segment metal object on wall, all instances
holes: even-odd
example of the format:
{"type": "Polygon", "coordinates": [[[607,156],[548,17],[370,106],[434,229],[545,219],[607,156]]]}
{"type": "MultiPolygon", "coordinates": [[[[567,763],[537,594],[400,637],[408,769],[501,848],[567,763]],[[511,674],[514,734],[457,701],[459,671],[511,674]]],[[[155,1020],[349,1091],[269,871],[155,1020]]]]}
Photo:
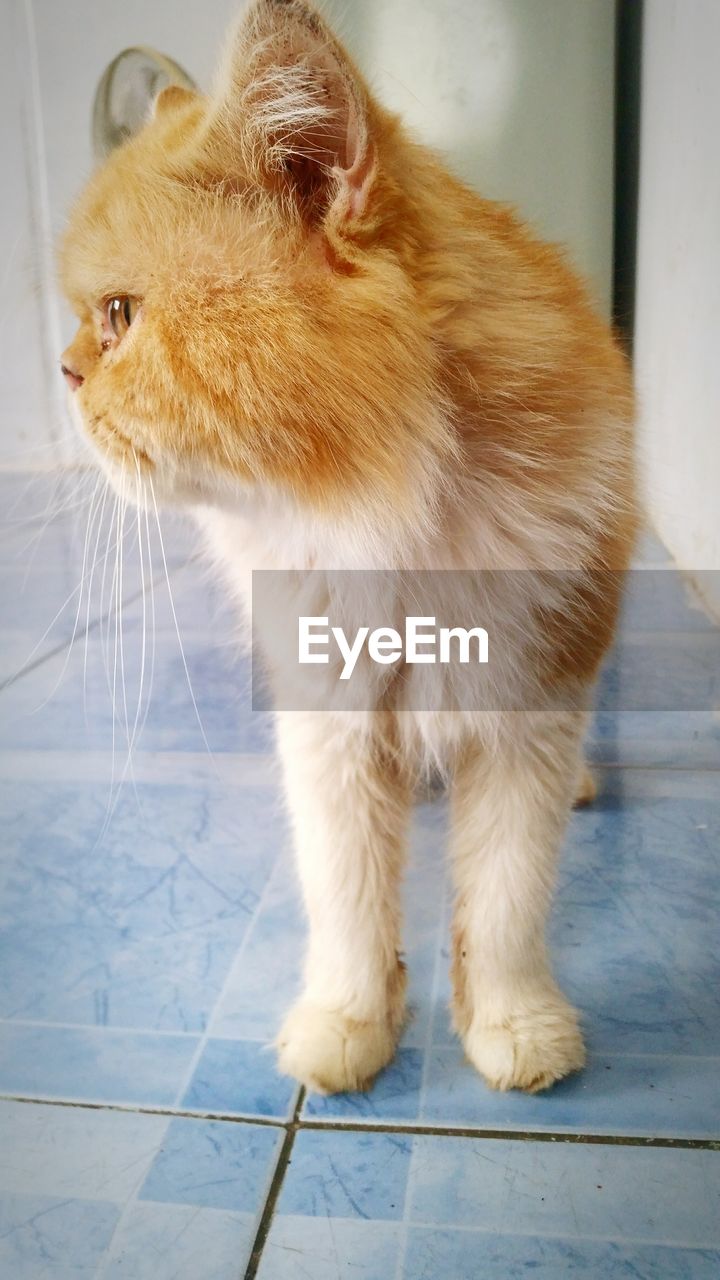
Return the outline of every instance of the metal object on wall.
{"type": "Polygon", "coordinates": [[[162,89],[171,84],[193,89],[196,85],[182,67],[169,57],[149,47],[138,46],[125,49],[108,65],[97,87],[92,110],[92,139],[94,155],[99,160],[134,134],[142,125],[147,115],[148,105],[162,89]]]}

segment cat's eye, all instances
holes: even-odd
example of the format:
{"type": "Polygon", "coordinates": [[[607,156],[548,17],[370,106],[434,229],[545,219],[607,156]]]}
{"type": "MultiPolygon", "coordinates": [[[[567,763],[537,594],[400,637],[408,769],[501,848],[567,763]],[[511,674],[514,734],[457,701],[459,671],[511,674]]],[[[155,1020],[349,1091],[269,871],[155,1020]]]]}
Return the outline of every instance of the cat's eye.
{"type": "Polygon", "coordinates": [[[126,295],[112,297],[106,302],[104,317],[108,328],[116,338],[121,339],[131,326],[137,314],[140,304],[139,299],[126,295]]]}

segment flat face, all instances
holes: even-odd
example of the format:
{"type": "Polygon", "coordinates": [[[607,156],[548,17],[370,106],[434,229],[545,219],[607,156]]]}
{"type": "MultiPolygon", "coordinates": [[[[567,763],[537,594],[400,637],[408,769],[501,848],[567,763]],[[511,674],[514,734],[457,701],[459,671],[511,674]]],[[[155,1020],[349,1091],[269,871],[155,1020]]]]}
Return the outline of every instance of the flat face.
{"type": "MultiPolygon", "coordinates": [[[[277,1074],[271,1043],[296,990],[305,934],[266,714],[251,710],[248,663],[236,653],[236,621],[226,597],[192,558],[197,545],[193,527],[164,519],[164,559],[154,522],[140,559],[134,518],[126,517],[122,580],[116,589],[113,506],[96,513],[81,574],[92,475],[79,523],[72,508],[55,515],[51,481],[2,480],[2,674],[12,682],[0,692],[0,919],[0,1095],[28,1100],[0,1102],[2,1264],[8,1274],[40,1279],[51,1257],[55,1275],[235,1280],[248,1262],[270,1186],[278,1204],[259,1264],[263,1280],[363,1275],[373,1280],[504,1275],[530,1267],[545,1280],[564,1274],[710,1280],[720,1265],[717,1205],[718,1072],[717,849],[720,836],[720,739],[716,706],[701,712],[627,712],[606,697],[590,733],[590,755],[608,762],[596,770],[600,798],[571,819],[550,930],[557,975],[584,1015],[590,1059],[585,1072],[538,1096],[492,1093],[468,1065],[449,1026],[445,798],[416,805],[405,894],[405,937],[412,1013],[397,1058],[368,1094],[304,1099],[293,1082],[277,1074]],[[277,1166],[286,1126],[298,1114],[290,1166],[277,1166]],[[647,1145],[647,1140],[692,1143],[694,1149],[647,1145]],[[85,576],[81,607],[72,589],[85,576]]],[[[654,635],[657,664],[668,645],[689,655],[684,680],[706,681],[701,647],[718,633],[668,572],[640,577],[627,602],[609,688],[623,689],[625,652],[654,635]]],[[[646,541],[642,563],[666,562],[664,549],[646,541]]]]}

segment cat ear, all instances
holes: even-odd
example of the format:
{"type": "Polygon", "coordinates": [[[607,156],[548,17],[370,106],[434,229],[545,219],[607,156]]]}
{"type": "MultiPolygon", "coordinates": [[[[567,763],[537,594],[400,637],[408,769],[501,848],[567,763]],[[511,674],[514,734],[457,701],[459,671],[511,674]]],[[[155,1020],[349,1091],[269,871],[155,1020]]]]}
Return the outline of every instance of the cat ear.
{"type": "Polygon", "coordinates": [[[92,116],[92,137],[95,160],[102,160],[114,149],[136,133],[150,117],[159,94],[166,100],[160,106],[167,106],[170,100],[165,96],[171,91],[186,94],[194,89],[193,81],[181,67],[170,58],[149,47],[134,47],[123,50],[107,67],[98,85],[94,100],[92,116]]]}
{"type": "Polygon", "coordinates": [[[218,88],[216,118],[247,175],[289,197],[305,216],[316,222],[331,214],[346,219],[360,216],[365,207],[374,169],[374,148],[370,137],[368,92],[350,59],[315,10],[303,0],[256,0],[233,36],[218,88]]]}

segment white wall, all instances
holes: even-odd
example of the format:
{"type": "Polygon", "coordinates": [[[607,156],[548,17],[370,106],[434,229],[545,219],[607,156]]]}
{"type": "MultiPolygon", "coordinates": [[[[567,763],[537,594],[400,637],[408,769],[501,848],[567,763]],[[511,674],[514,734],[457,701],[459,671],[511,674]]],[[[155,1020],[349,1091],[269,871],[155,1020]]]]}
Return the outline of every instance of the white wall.
{"type": "Polygon", "coordinates": [[[0,294],[0,459],[7,462],[28,460],[34,466],[48,456],[47,444],[54,424],[50,406],[48,373],[51,342],[46,328],[48,311],[44,303],[44,270],[39,248],[43,237],[37,221],[41,204],[39,188],[41,169],[37,161],[36,117],[31,83],[27,80],[31,65],[30,40],[23,4],[14,2],[2,10],[3,36],[0,45],[0,275],[2,286],[0,294]]]}
{"type": "MultiPolygon", "coordinates": [[[[720,5],[717,0],[645,0],[641,143],[641,166],[636,315],[636,374],[641,403],[641,437],[649,512],[656,529],[684,570],[720,569],[720,120],[720,5]]],[[[720,608],[720,581],[706,578],[701,586],[714,592],[716,607],[720,608]]]]}
{"type": "MultiPolygon", "coordinates": [[[[333,0],[325,5],[384,101],[402,112],[421,137],[448,154],[455,168],[490,196],[515,202],[547,237],[567,242],[574,260],[591,281],[600,304],[608,309],[611,275],[614,0],[333,0]]],[[[11,459],[30,462],[46,454],[21,452],[67,432],[57,359],[73,328],[53,289],[51,247],[72,198],[90,168],[89,110],[101,70],[121,48],[138,43],[151,44],[179,60],[201,85],[208,85],[227,23],[239,7],[235,0],[1,0],[5,25],[0,64],[0,160],[4,186],[0,242],[8,276],[4,301],[6,342],[0,333],[0,465],[11,459]]]]}

